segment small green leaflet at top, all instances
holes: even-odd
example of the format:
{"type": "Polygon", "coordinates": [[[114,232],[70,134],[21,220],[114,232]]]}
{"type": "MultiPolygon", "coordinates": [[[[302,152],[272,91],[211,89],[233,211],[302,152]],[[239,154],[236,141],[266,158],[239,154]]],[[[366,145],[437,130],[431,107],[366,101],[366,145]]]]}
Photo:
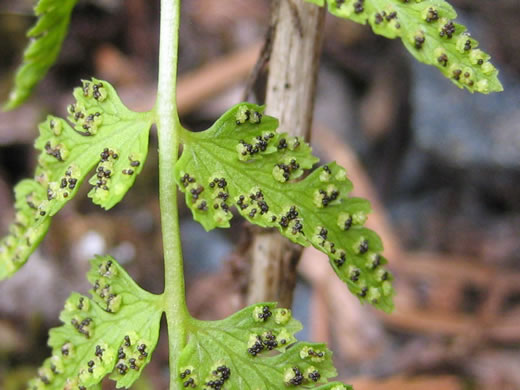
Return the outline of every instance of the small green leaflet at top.
{"type": "Polygon", "coordinates": [[[89,195],[95,203],[108,210],[120,201],[135,181],[137,174],[141,171],[148,152],[149,131],[153,120],[151,113],[138,113],[128,110],[123,104],[110,84],[96,79],[83,82],[83,86],[74,90],[75,103],[69,106],[69,118],[72,128],[66,120],[52,116],[39,125],[40,135],[34,145],[41,151],[34,179],[25,179],[15,187],[15,221],[10,227],[9,234],[0,241],[0,280],[12,275],[22,266],[44,237],[52,217],[71,199],[75,196],[81,184],[96,165],[97,169],[88,182],[93,186],[89,195]]]}
{"type": "Polygon", "coordinates": [[[181,135],[184,146],[183,152],[175,167],[175,177],[196,220],[207,230],[217,227],[228,227],[232,218],[231,207],[235,207],[242,216],[252,223],[264,227],[274,227],[291,240],[303,246],[312,245],[329,256],[331,266],[352,292],[363,302],[368,302],[385,311],[391,311],[393,307],[392,275],[382,267],[387,261],[380,253],[383,249],[381,241],[377,234],[363,226],[370,211],[370,203],[364,199],[348,197],[353,187],[343,168],[334,163],[322,166],[303,179],[303,174],[319,160],[311,154],[311,147],[301,138],[275,132],[278,125],[277,119],[262,115],[263,107],[243,102],[229,110],[207,131],[195,133],[184,130],[181,135]]]}
{"type": "Polygon", "coordinates": [[[401,38],[403,43],[410,53],[419,61],[436,67],[459,88],[465,88],[471,92],[477,92],[485,94],[502,91],[503,88],[498,78],[498,71],[489,61],[490,55],[477,48],[478,43],[466,30],[465,26],[453,22],[457,15],[451,4],[443,0],[305,0],[320,6],[328,5],[329,12],[338,17],[348,19],[363,24],[369,23],[375,33],[392,39],[397,37],[401,38]]]}
{"type": "Polygon", "coordinates": [[[330,390],[352,390],[351,386],[336,382],[329,382],[337,373],[332,362],[332,353],[322,344],[297,341],[294,335],[303,328],[301,323],[292,318],[290,310],[276,307],[276,303],[261,303],[246,308],[223,320],[217,321],[199,321],[191,318],[188,324],[188,344],[180,353],[177,383],[179,388],[240,390],[244,389],[265,390],[291,388],[330,390]]]}
{"type": "Polygon", "coordinates": [[[149,362],[158,340],[161,315],[163,311],[163,301],[161,296],[151,294],[140,288],[113,258],[106,256],[92,259],[88,279],[93,287],[90,298],[74,293],[66,300],[65,307],[60,316],[63,325],[51,330],[48,344],[52,349],[52,357],[45,360],[36,377],[29,382],[28,390],[84,390],[99,389],[98,385],[106,375],[117,382],[117,387],[129,388],[140,376],[143,369],[149,362]]]}
{"type": "Polygon", "coordinates": [[[27,33],[30,41],[24,53],[23,63],[20,66],[15,77],[15,84],[3,109],[10,110],[15,108],[24,102],[30,95],[32,91],[39,81],[44,77],[48,70],[55,62],[61,49],[62,43],[67,33],[71,14],[77,0],[39,0],[34,9],[35,14],[38,18],[37,22],[27,33]]]}

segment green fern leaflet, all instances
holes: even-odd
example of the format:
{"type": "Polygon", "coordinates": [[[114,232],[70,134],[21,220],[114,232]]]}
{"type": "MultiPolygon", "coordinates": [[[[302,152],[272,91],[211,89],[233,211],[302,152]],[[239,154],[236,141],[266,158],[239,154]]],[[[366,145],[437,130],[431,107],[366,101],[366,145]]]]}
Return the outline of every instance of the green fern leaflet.
{"type": "Polygon", "coordinates": [[[467,32],[465,27],[452,21],[458,16],[450,4],[443,0],[305,0],[320,6],[327,5],[330,13],[338,17],[348,19],[363,24],[369,23],[375,33],[390,38],[400,37],[403,43],[410,53],[419,61],[436,67],[459,88],[464,88],[472,92],[486,93],[503,91],[503,88],[498,78],[498,71],[489,61],[490,55],[477,48],[478,42],[467,32]]]}
{"type": "Polygon", "coordinates": [[[300,137],[293,137],[275,131],[278,125],[277,119],[262,115],[263,108],[252,104],[242,103],[225,113],[209,130],[200,133],[182,132],[184,151],[175,168],[176,179],[196,220],[200,222],[206,230],[229,226],[233,207],[251,223],[264,227],[274,227],[291,240],[304,246],[312,245],[329,256],[331,265],[337,274],[360,300],[368,302],[385,311],[391,311],[393,291],[391,284],[392,275],[381,266],[387,262],[380,253],[383,248],[381,241],[377,234],[363,226],[370,211],[369,202],[363,199],[348,197],[353,187],[343,168],[334,163],[319,167],[302,180],[304,173],[319,160],[311,154],[311,147],[300,137]]]}
{"type": "Polygon", "coordinates": [[[330,390],[351,390],[351,387],[337,382],[328,383],[329,379],[338,375],[332,363],[332,354],[324,344],[297,342],[294,334],[302,329],[302,324],[292,318],[290,310],[276,307],[276,303],[264,303],[248,307],[223,320],[217,321],[191,321],[189,327],[188,345],[181,352],[177,379],[179,388],[222,389],[236,390],[245,389],[254,389],[263,390],[291,388],[330,390]]]}
{"type": "Polygon", "coordinates": [[[75,292],[69,297],[60,316],[63,326],[50,330],[49,345],[52,349],[52,356],[46,360],[38,371],[38,376],[29,382],[28,390],[99,389],[101,380],[108,375],[117,382],[117,386],[129,388],[138,378],[149,361],[157,343],[159,334],[160,319],[162,312],[162,299],[141,289],[113,258],[106,256],[92,260],[88,278],[93,287],[90,299],[75,292]]]}
{"type": "Polygon", "coordinates": [[[22,104],[30,95],[32,91],[39,81],[44,77],[48,70],[55,62],[60,52],[63,41],[67,33],[71,14],[77,0],[40,0],[34,9],[35,14],[38,18],[37,23],[26,33],[30,40],[29,44],[24,53],[23,62],[16,73],[15,84],[4,107],[7,110],[13,109],[22,104]]]}
{"type": "Polygon", "coordinates": [[[125,107],[110,84],[99,80],[83,81],[83,86],[74,90],[75,103],[69,106],[69,124],[66,120],[51,116],[39,126],[40,135],[35,144],[37,149],[41,150],[34,179],[25,179],[15,187],[16,203],[15,222],[11,225],[9,234],[0,243],[0,280],[12,275],[24,264],[46,234],[51,218],[70,200],[75,196],[80,186],[95,166],[96,170],[88,182],[93,186],[88,196],[97,204],[106,209],[110,209],[120,201],[132,185],[142,169],[147,155],[149,132],[152,122],[152,114],[132,112],[125,107]]]}

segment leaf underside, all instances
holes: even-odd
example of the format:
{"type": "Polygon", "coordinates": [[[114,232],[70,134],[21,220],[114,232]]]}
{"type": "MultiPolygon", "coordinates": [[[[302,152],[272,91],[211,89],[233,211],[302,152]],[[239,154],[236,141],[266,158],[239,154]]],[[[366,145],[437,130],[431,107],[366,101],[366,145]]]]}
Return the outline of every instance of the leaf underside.
{"type": "Polygon", "coordinates": [[[9,234],[0,241],[0,280],[12,275],[24,264],[46,234],[52,217],[71,199],[76,195],[79,187],[93,168],[97,166],[96,170],[89,182],[93,187],[89,193],[93,202],[108,210],[118,203],[133,184],[137,175],[141,171],[148,152],[148,138],[152,121],[150,113],[136,113],[127,109],[120,100],[115,91],[107,82],[94,79],[83,83],[83,87],[74,89],[75,103],[69,106],[69,118],[72,128],[66,120],[51,116],[39,125],[40,135],[35,144],[36,148],[41,151],[34,179],[23,180],[15,188],[15,221],[10,227],[9,234]]]}
{"type": "Polygon", "coordinates": [[[93,287],[90,299],[74,292],[66,301],[65,308],[60,315],[60,319],[65,325],[51,330],[48,344],[52,349],[52,356],[46,360],[38,371],[38,376],[29,382],[28,390],[61,390],[100,389],[99,384],[104,377],[110,374],[110,378],[117,381],[117,387],[129,387],[135,382],[150,359],[158,340],[162,303],[161,297],[142,290],[115,260],[106,255],[92,260],[88,278],[93,287]]]}
{"type": "Polygon", "coordinates": [[[478,42],[469,35],[465,26],[452,22],[458,16],[452,6],[444,0],[305,0],[320,6],[328,5],[329,12],[338,17],[351,20],[363,24],[369,23],[375,33],[391,39],[400,37],[403,43],[410,53],[419,61],[436,67],[459,88],[464,88],[472,92],[479,92],[485,94],[502,91],[503,88],[498,78],[498,71],[489,61],[490,55],[477,48],[478,42]]]}
{"type": "Polygon", "coordinates": [[[15,84],[4,107],[7,110],[13,109],[22,104],[30,95],[33,89],[44,76],[56,60],[61,49],[62,43],[67,34],[71,13],[78,0],[40,0],[34,9],[35,14],[38,18],[37,23],[26,33],[30,40],[24,54],[23,62],[20,66],[15,77],[15,84]]]}
{"type": "Polygon", "coordinates": [[[217,321],[202,321],[192,320],[189,326],[188,344],[181,352],[179,360],[179,370],[177,378],[179,388],[243,390],[242,389],[266,390],[287,388],[345,390],[352,388],[338,382],[328,383],[329,379],[338,375],[332,363],[332,354],[324,344],[298,342],[294,336],[303,326],[292,317],[289,309],[276,308],[276,303],[264,303],[248,307],[223,320],[217,321]]]}
{"type": "Polygon", "coordinates": [[[377,234],[363,226],[370,209],[369,202],[363,199],[349,197],[352,186],[343,168],[333,162],[316,169],[303,180],[304,173],[319,160],[311,154],[311,148],[302,139],[275,132],[279,122],[274,118],[262,115],[263,108],[252,104],[243,103],[236,106],[223,115],[209,130],[200,133],[182,132],[184,147],[183,153],[175,167],[175,177],[196,220],[208,230],[218,227],[228,227],[232,218],[231,207],[235,207],[242,216],[252,223],[264,227],[274,227],[291,240],[304,246],[312,245],[329,256],[331,265],[337,274],[361,301],[368,302],[385,311],[391,311],[393,291],[391,284],[392,275],[381,266],[388,261],[380,254],[383,248],[381,241],[377,234]]]}

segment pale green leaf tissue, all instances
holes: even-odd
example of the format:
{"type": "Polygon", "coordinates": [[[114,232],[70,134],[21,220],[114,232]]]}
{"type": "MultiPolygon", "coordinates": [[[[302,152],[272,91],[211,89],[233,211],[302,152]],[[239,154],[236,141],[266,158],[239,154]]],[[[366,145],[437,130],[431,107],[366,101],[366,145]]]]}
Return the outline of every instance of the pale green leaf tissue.
{"type": "Polygon", "coordinates": [[[138,378],[150,360],[158,340],[160,323],[163,307],[161,296],[154,295],[142,290],[113,258],[106,256],[92,260],[88,278],[93,287],[91,291],[92,299],[74,292],[67,300],[60,316],[63,325],[51,330],[48,344],[52,349],[52,356],[46,360],[39,369],[36,377],[29,382],[28,390],[63,390],[98,389],[101,381],[107,375],[117,382],[117,387],[129,388],[138,378]]]}
{"type": "Polygon", "coordinates": [[[332,352],[327,349],[325,344],[296,341],[295,334],[302,329],[302,324],[293,318],[289,309],[277,308],[275,303],[260,303],[246,308],[223,320],[217,321],[203,321],[191,320],[189,326],[188,345],[181,351],[177,379],[179,388],[240,390],[245,389],[266,390],[292,388],[330,390],[351,390],[350,386],[337,382],[328,382],[330,378],[335,377],[337,373],[332,361],[332,352]]]}
{"type": "Polygon", "coordinates": [[[72,11],[78,0],[40,0],[37,4],[34,9],[35,14],[38,18],[36,24],[27,32],[27,36],[30,40],[24,53],[23,62],[17,71],[15,78],[15,84],[10,93],[8,101],[4,104],[4,109],[8,110],[16,108],[23,103],[30,95],[32,91],[39,81],[44,77],[48,70],[55,62],[60,52],[63,41],[66,36],[72,11]]]}
{"type": "Polygon", "coordinates": [[[311,148],[302,138],[276,132],[278,121],[274,118],[263,115],[263,107],[243,102],[228,111],[208,130],[198,133],[184,131],[182,137],[184,152],[175,167],[175,177],[195,218],[208,230],[218,227],[229,227],[233,207],[251,223],[264,227],[277,228],[284,236],[303,246],[312,245],[329,256],[331,266],[352,292],[363,302],[368,302],[385,311],[391,311],[393,307],[392,275],[382,267],[387,261],[381,254],[383,246],[377,234],[363,226],[370,211],[370,205],[367,200],[348,196],[353,188],[345,170],[333,162],[317,168],[306,177],[307,171],[319,160],[311,154],[311,148]]]}
{"type": "Polygon", "coordinates": [[[466,27],[453,21],[458,16],[452,6],[444,0],[305,0],[320,6],[327,4],[329,12],[338,17],[348,19],[363,24],[369,23],[375,33],[390,38],[400,38],[410,53],[419,61],[436,67],[459,88],[464,88],[471,92],[477,92],[485,94],[502,91],[503,88],[498,78],[498,71],[493,64],[489,62],[490,56],[478,48],[478,42],[466,31],[466,27]]]}
{"type": "Polygon", "coordinates": [[[89,182],[92,186],[89,195],[95,203],[106,209],[110,209],[120,201],[132,185],[142,169],[148,150],[148,141],[152,118],[151,113],[138,113],[131,111],[125,107],[110,84],[96,79],[83,82],[83,86],[74,90],[75,103],[70,105],[68,121],[51,115],[39,125],[40,135],[35,143],[36,148],[41,151],[34,179],[23,180],[15,187],[16,201],[15,205],[16,213],[8,235],[0,241],[0,280],[10,276],[23,265],[45,235],[52,217],[70,200],[74,197],[83,181],[91,175],[89,182]]]}

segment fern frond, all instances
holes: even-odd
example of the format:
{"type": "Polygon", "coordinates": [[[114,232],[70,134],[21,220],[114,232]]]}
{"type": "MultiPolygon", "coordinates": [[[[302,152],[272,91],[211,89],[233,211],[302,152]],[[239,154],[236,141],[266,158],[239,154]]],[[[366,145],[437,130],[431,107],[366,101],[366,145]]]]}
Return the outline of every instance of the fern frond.
{"type": "Polygon", "coordinates": [[[392,39],[399,37],[410,53],[419,61],[437,67],[442,74],[460,88],[464,88],[472,92],[477,92],[485,94],[502,91],[503,88],[498,78],[498,71],[493,64],[489,62],[490,56],[478,48],[478,42],[466,31],[466,27],[453,21],[458,16],[452,6],[444,0],[305,0],[320,6],[327,5],[330,13],[338,17],[351,20],[358,23],[370,25],[375,33],[392,39]]]}
{"type": "Polygon", "coordinates": [[[391,311],[393,291],[391,284],[392,276],[382,266],[387,262],[381,254],[383,246],[377,234],[363,226],[370,211],[370,205],[367,200],[348,196],[353,188],[344,169],[333,162],[313,170],[311,174],[304,178],[305,171],[311,168],[319,160],[311,154],[311,147],[301,138],[275,132],[278,125],[277,119],[262,115],[263,107],[243,102],[225,113],[210,129],[199,133],[183,132],[182,138],[184,150],[175,167],[175,176],[195,219],[201,223],[206,230],[229,226],[233,207],[251,223],[264,227],[277,228],[282,235],[303,246],[312,245],[329,256],[331,265],[337,274],[361,301],[368,302],[386,311],[391,311]]]}
{"type": "Polygon", "coordinates": [[[60,52],[63,41],[66,36],[72,11],[78,0],[40,0],[34,9],[35,14],[38,18],[37,23],[26,33],[30,40],[24,54],[23,62],[20,66],[15,77],[15,84],[4,107],[5,110],[11,110],[22,104],[30,95],[37,84],[45,75],[50,67],[54,64],[60,52]]]}
{"type": "Polygon", "coordinates": [[[49,345],[52,349],[52,356],[46,360],[38,371],[38,376],[29,382],[28,390],[99,389],[101,380],[108,375],[117,382],[117,386],[129,388],[140,376],[144,368],[149,362],[158,340],[161,314],[163,310],[161,297],[142,290],[113,258],[106,256],[92,260],[88,278],[93,287],[90,298],[74,293],[69,297],[60,316],[63,325],[50,331],[49,345]]]}
{"type": "Polygon", "coordinates": [[[276,307],[276,303],[263,303],[250,306],[223,320],[217,321],[203,321],[191,320],[188,337],[188,344],[180,353],[177,381],[179,388],[224,389],[236,390],[248,388],[262,390],[293,388],[340,390],[353,390],[350,386],[337,382],[328,382],[330,378],[335,377],[337,373],[332,362],[332,352],[328,350],[324,344],[297,341],[294,335],[302,329],[302,324],[292,317],[290,310],[276,307]]]}
{"type": "Polygon", "coordinates": [[[141,171],[148,152],[148,136],[152,121],[151,113],[136,113],[126,108],[120,100],[112,86],[104,81],[94,80],[83,82],[83,87],[75,89],[74,94],[76,102],[69,106],[69,119],[71,126],[63,119],[51,116],[39,126],[40,135],[35,144],[37,149],[41,150],[34,179],[27,179],[16,185],[15,222],[11,225],[9,235],[0,241],[0,280],[12,275],[23,265],[45,235],[52,217],[70,200],[75,196],[80,186],[93,168],[97,166],[95,173],[88,182],[93,186],[89,194],[93,202],[108,210],[120,201],[134,182],[137,175],[141,171]]]}

